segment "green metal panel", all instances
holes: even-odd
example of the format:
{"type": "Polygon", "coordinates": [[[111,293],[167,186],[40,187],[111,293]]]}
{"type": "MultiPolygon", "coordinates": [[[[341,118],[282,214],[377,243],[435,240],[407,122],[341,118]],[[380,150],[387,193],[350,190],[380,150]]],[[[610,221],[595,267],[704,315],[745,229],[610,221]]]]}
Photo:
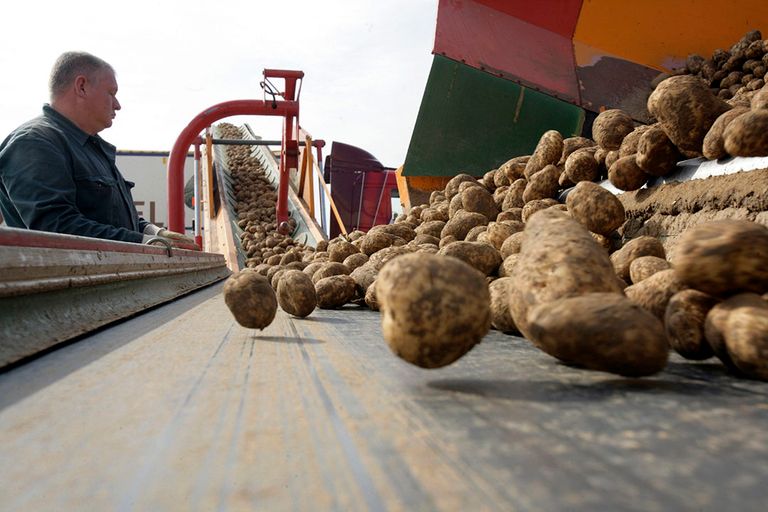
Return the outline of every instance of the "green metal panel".
{"type": "Polygon", "coordinates": [[[580,135],[585,112],[579,107],[441,56],[435,55],[405,162],[403,174],[407,176],[451,176],[464,172],[478,176],[500,165],[511,157],[532,153],[540,137],[546,130],[556,129],[566,136],[580,135]]]}

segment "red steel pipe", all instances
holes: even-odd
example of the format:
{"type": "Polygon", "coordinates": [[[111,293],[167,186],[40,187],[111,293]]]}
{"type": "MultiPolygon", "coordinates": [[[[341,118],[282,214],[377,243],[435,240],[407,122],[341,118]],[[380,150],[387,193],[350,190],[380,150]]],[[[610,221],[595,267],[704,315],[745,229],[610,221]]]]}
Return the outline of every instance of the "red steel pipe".
{"type": "Polygon", "coordinates": [[[187,152],[201,131],[220,119],[237,115],[255,115],[280,116],[285,118],[283,157],[281,157],[281,181],[278,202],[278,207],[282,205],[287,213],[287,180],[283,180],[282,173],[287,174],[291,164],[295,167],[297,163],[297,157],[286,154],[291,144],[286,143],[292,134],[292,125],[299,112],[299,102],[295,101],[232,100],[214,105],[203,111],[194,118],[181,133],[174,144],[169,157],[168,166],[168,230],[184,233],[184,204],[183,200],[184,178],[183,172],[187,152]]]}

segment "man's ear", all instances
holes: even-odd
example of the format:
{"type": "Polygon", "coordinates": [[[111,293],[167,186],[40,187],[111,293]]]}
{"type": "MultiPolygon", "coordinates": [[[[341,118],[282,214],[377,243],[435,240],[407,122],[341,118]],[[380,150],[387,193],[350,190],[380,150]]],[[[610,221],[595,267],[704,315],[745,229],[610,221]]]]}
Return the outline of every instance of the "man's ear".
{"type": "Polygon", "coordinates": [[[76,96],[81,97],[86,97],[86,90],[85,88],[88,81],[84,75],[78,75],[74,81],[74,89],[76,96]]]}

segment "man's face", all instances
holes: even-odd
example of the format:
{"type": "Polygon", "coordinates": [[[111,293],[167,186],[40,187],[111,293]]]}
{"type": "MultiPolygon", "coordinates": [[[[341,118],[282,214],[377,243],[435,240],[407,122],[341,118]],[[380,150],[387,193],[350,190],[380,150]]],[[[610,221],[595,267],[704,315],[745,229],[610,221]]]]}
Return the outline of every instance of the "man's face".
{"type": "Polygon", "coordinates": [[[88,83],[88,93],[86,99],[86,106],[93,134],[97,133],[111,126],[117,110],[121,108],[120,104],[116,97],[118,87],[114,73],[108,69],[104,69],[96,72],[88,83]]]}

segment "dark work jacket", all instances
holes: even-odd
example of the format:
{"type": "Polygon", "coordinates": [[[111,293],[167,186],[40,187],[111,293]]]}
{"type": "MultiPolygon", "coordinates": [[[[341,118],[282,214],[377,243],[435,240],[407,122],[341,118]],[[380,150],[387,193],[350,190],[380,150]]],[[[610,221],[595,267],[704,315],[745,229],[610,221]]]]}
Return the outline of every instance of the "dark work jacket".
{"type": "Polygon", "coordinates": [[[22,125],[9,135],[0,146],[0,210],[7,226],[140,243],[146,222],[137,215],[130,190],[134,185],[122,177],[115,164],[116,149],[97,135],[90,135],[82,131],[72,122],[46,104],[42,115],[22,125]]]}

